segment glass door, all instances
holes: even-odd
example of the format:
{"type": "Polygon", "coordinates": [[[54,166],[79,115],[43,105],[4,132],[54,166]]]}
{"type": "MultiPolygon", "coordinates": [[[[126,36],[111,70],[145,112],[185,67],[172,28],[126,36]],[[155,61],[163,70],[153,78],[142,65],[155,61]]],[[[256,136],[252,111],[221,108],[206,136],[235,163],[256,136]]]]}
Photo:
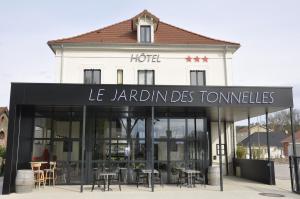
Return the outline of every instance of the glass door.
{"type": "Polygon", "coordinates": [[[57,183],[62,184],[80,184],[81,156],[81,119],[82,115],[80,110],[70,109],[67,111],[58,111],[54,112],[53,123],[53,136],[52,155],[52,159],[57,162],[57,183]]]}

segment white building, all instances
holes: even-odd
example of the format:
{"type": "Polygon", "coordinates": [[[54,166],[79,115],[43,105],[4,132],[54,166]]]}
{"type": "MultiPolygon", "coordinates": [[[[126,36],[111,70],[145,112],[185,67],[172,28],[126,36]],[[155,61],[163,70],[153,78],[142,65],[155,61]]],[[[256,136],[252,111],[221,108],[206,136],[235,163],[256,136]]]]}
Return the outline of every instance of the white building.
{"type": "MultiPolygon", "coordinates": [[[[144,84],[167,85],[193,85],[224,86],[232,85],[232,58],[234,53],[241,46],[237,43],[229,42],[208,37],[185,30],[161,21],[155,16],[146,10],[143,12],[132,18],[106,27],[76,36],[68,38],[50,41],[49,40],[48,44],[55,54],[57,62],[57,81],[61,83],[77,83],[94,82],[104,84],[144,84]],[[90,79],[93,73],[94,79],[90,79]]],[[[212,155],[215,162],[216,160],[217,124],[211,123],[213,144],[212,149],[212,155]]],[[[230,155],[229,161],[232,155],[231,147],[227,147],[230,155]]],[[[232,132],[228,125],[228,132],[232,132]]],[[[233,137],[229,133],[228,138],[233,137]]],[[[233,143],[229,142],[228,146],[233,143]]]]}

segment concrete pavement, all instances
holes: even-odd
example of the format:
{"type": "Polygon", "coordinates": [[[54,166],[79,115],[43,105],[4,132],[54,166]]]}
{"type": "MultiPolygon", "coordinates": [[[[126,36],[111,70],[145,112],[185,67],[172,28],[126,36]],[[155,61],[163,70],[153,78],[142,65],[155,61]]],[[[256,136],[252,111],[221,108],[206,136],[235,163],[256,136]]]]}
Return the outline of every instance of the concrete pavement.
{"type": "MultiPolygon", "coordinates": [[[[224,191],[220,193],[219,187],[209,186],[204,187],[199,185],[195,188],[190,188],[184,187],[180,188],[175,185],[166,185],[162,187],[156,185],[154,194],[149,188],[143,187],[137,189],[136,186],[122,186],[122,191],[118,191],[118,186],[112,186],[113,191],[107,192],[103,192],[97,188],[91,193],[91,186],[85,186],[83,194],[79,192],[80,186],[61,186],[41,188],[40,190],[36,189],[31,193],[21,194],[14,193],[9,195],[4,195],[0,198],[7,199],[5,198],[12,199],[27,199],[37,198],[50,199],[57,198],[84,199],[88,198],[93,199],[93,198],[118,199],[154,199],[184,199],[191,198],[212,199],[216,198],[229,199],[242,199],[265,198],[270,198],[259,194],[264,193],[268,193],[284,195],[284,198],[300,198],[300,196],[291,192],[289,188],[277,185],[273,186],[267,185],[246,180],[235,177],[224,177],[224,191]]],[[[281,183],[286,183],[285,181],[281,183]]]]}

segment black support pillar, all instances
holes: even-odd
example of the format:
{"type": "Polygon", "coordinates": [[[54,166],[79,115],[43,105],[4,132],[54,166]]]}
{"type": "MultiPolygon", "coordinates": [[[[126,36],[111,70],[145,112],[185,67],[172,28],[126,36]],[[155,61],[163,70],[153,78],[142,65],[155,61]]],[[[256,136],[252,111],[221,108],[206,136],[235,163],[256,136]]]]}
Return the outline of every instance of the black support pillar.
{"type": "Polygon", "coordinates": [[[249,144],[248,142],[249,154],[249,159],[252,159],[252,155],[251,142],[251,136],[250,121],[250,117],[248,114],[248,136],[249,144]]]}
{"type": "Polygon", "coordinates": [[[81,181],[80,192],[83,192],[83,186],[85,179],[84,171],[85,165],[84,167],[85,161],[85,137],[86,121],[86,105],[84,105],[83,108],[83,114],[82,131],[82,138],[81,143],[82,141],[81,162],[81,181]]]}
{"type": "Polygon", "coordinates": [[[225,157],[226,175],[230,174],[229,173],[228,162],[228,157],[227,142],[227,124],[224,120],[224,147],[225,157]]]}
{"type": "Polygon", "coordinates": [[[151,175],[151,191],[154,192],[154,108],[152,105],[151,110],[151,170],[152,168],[151,175]]]}
{"type": "Polygon", "coordinates": [[[273,181],[272,176],[271,160],[270,151],[270,140],[269,142],[270,138],[268,137],[270,137],[269,133],[268,118],[268,111],[266,111],[266,125],[267,139],[267,143],[268,157],[269,173],[270,179],[270,183],[271,185],[273,181]]]}
{"type": "Polygon", "coordinates": [[[218,131],[219,147],[219,160],[220,176],[220,191],[223,191],[223,176],[222,172],[223,174],[222,169],[222,149],[221,134],[221,124],[220,111],[220,107],[218,107],[218,131]]]}
{"type": "MultiPolygon", "coordinates": [[[[296,189],[297,190],[294,190],[293,185],[293,180],[292,173],[291,171],[291,176],[292,190],[295,191],[299,192],[300,191],[299,174],[299,169],[298,162],[296,156],[297,158],[297,153],[295,141],[294,126],[293,113],[293,109],[294,108],[290,107],[290,118],[291,126],[292,144],[293,154],[291,158],[292,158],[293,162],[292,160],[294,171],[294,176],[296,184],[295,183],[296,189]]],[[[292,168],[290,164],[291,170],[292,168]]]]}

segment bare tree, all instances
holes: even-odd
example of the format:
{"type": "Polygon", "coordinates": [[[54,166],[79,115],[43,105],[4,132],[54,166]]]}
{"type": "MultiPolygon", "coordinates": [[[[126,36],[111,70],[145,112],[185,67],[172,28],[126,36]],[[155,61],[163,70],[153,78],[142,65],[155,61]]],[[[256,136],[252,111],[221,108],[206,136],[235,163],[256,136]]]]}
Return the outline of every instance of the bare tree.
{"type": "MultiPolygon", "coordinates": [[[[277,112],[273,114],[270,114],[268,121],[269,123],[270,129],[272,129],[275,131],[281,131],[288,132],[290,135],[291,131],[291,128],[290,113],[288,110],[284,110],[284,111],[277,112]]],[[[296,131],[300,129],[300,110],[294,108],[293,113],[294,118],[293,122],[294,126],[294,131],[296,131]]]]}

